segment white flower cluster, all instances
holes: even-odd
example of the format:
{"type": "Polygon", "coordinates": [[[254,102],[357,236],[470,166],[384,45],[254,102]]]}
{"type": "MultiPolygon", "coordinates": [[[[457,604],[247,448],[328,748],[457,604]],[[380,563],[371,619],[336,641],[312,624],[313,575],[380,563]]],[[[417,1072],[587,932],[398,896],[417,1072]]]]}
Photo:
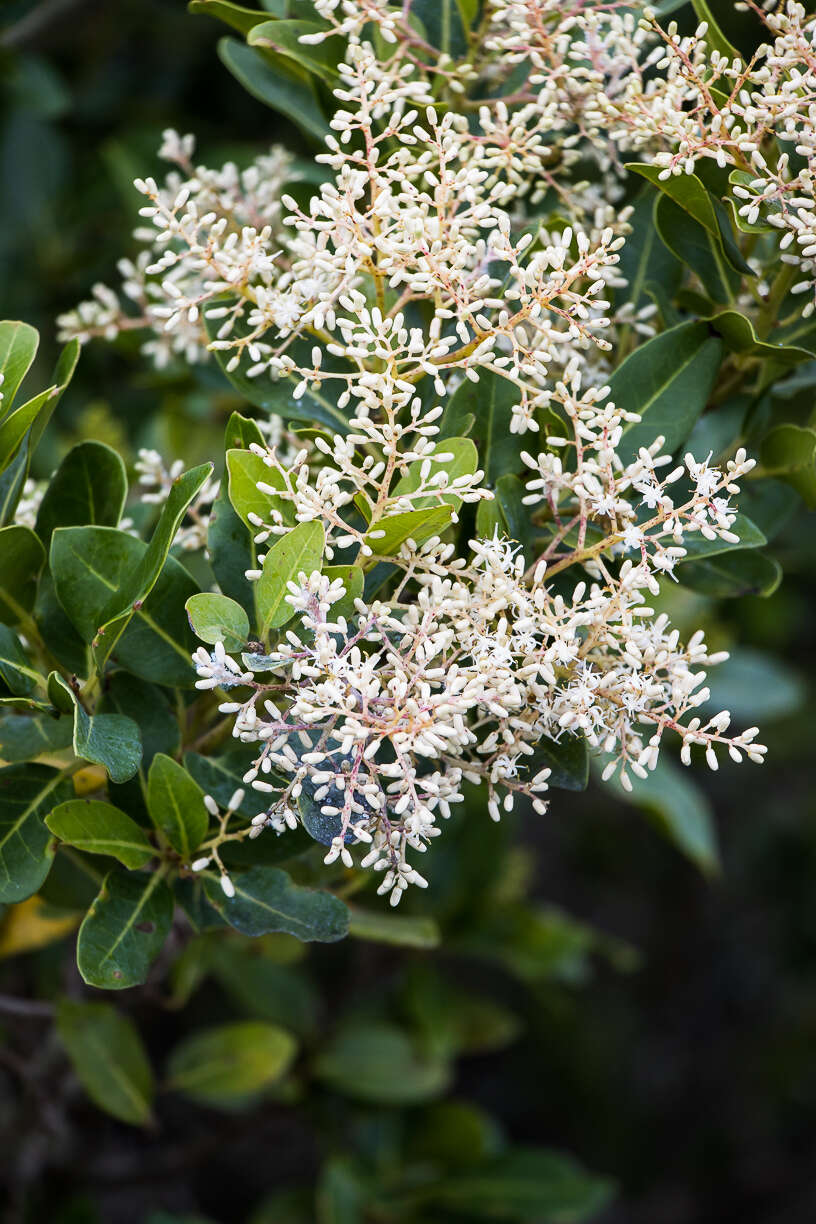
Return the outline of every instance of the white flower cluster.
{"type": "Polygon", "coordinates": [[[194,140],[168,129],[158,154],[176,165],[160,188],[154,179],[138,180],[135,186],[151,200],[139,213],[151,224],[137,228],[133,236],[144,247],[135,259],[120,260],[121,296],[103,284],[94,285],[93,298],[57,319],[61,337],[86,342],[95,336],[113,340],[120,332],[134,330],[150,332],[142,350],[162,369],[175,354],[192,364],[205,358],[208,339],[203,323],[203,308],[226,290],[238,290],[249,277],[264,281],[276,276],[275,247],[281,233],[281,191],[293,178],[290,154],[276,147],[242,171],[231,161],[216,171],[192,164],[194,140]]]}
{"type": "MultiPolygon", "coordinates": [[[[472,541],[470,562],[436,536],[419,546],[407,539],[392,560],[404,573],[394,595],[384,601],[355,599],[353,614],[340,615],[335,606],[348,595],[341,578],[301,573],[286,597],[302,621],[267,655],[245,654],[239,664],[219,643],[211,653],[201,646],[194,657],[201,688],[247,689],[249,696],[221,703],[221,712],[235,715],[234,735],[261,748],[244,781],[273,798],[253,829],[294,827],[299,817],[330,847],[326,860],[352,865],[350,844],[367,845],[363,865],[384,873],[381,889],[396,904],[408,884],[425,881],[408,859],[407,850],[423,851],[468,781],[486,785],[488,808],[495,819],[523,792],[541,812],[549,769],[535,766],[540,741],[579,735],[596,751],[609,755],[605,777],[618,770],[624,788],[656,766],[664,733],[680,736],[684,763],[690,763],[692,745],[702,745],[710,768],[717,768],[716,745],[725,745],[733,759],[763,760],[756,727],[730,737],[727,711],[703,721],[695,711],[709,699],[704,668],[728,656],[708,653],[700,631],[684,646],[664,615],[656,616],[644,593],[658,594],[658,577],[682,561],[689,538],[736,542],[730,497],[753,464],[741,450],[723,471],[688,457],[661,478],[671,459],[660,454],[661,438],[625,466],[616,455],[624,423],[612,404],[583,399],[573,406],[574,440],[546,439],[573,448],[577,463],[566,464],[552,451],[524,458],[535,473],[528,502],[546,501],[560,526],[544,554],[527,568],[518,548],[498,537],[472,541]],[[551,580],[569,566],[581,566],[591,581],[579,580],[568,597],[557,592],[551,580]],[[627,554],[619,565],[608,559],[616,554],[627,554]]],[[[319,513],[308,499],[328,465],[311,483],[297,477],[285,491],[304,519],[318,516],[342,534],[342,493],[319,513]]],[[[275,531],[289,531],[275,511],[275,531]]],[[[353,542],[349,533],[337,535],[337,544],[353,542]]]]}
{"type": "MultiPolygon", "coordinates": [[[[701,542],[739,543],[732,497],[753,464],[740,449],[722,470],[688,455],[676,465],[658,437],[632,455],[625,434],[639,419],[609,403],[609,359],[623,328],[649,331],[651,310],[613,309],[608,298],[626,285],[618,267],[631,211],[620,207],[623,162],[634,152],[658,165],[663,176],[692,172],[701,157],[751,173],[745,215],[752,223],[764,148],[775,133],[800,144],[811,96],[812,22],[793,1],[768,20],[776,38],[749,67],[710,50],[703,25],[689,39],[616,5],[563,6],[554,0],[489,0],[465,59],[438,53],[410,21],[410,4],[314,0],[325,29],[304,42],[346,39],[334,112],[311,199],[285,185],[294,176],[285,154],[274,152],[245,171],[193,168],[191,139],[168,133],[162,151],[180,166],[164,186],[142,180],[145,251],[126,271],[125,292],[140,312],[126,317],[108,290],[61,321],[65,335],[112,334],[124,327],[149,327],[154,358],[215,352],[227,371],[256,381],[265,400],[315,427],[296,444],[251,447],[265,467],[250,520],[261,550],[305,522],[323,525],[328,562],[369,572],[388,561],[383,597],[352,598],[350,579],[304,571],[287,594],[300,626],[237,660],[219,644],[194,654],[199,688],[216,690],[238,738],[259,748],[245,782],[271,798],[251,832],[304,825],[328,846],[327,860],[350,864],[357,843],[395,905],[409,883],[424,884],[408,854],[424,850],[468,782],[483,784],[494,819],[522,792],[542,811],[549,770],[541,743],[581,736],[627,787],[655,767],[665,733],[679,736],[684,763],[698,744],[714,769],[720,745],[735,759],[763,760],[756,728],[731,736],[727,711],[704,720],[705,666],[719,661],[696,632],[687,644],[647,602],[701,542]],[[444,419],[453,391],[481,380],[509,391],[511,432],[543,443],[524,453],[523,499],[548,542],[528,557],[496,532],[460,557],[443,533],[468,504],[491,499],[475,446],[444,419]]],[[[763,216],[806,216],[804,170],[794,190],[759,206],[763,216]]],[[[165,475],[157,455],[144,455],[142,478],[160,493],[165,475]]]]}

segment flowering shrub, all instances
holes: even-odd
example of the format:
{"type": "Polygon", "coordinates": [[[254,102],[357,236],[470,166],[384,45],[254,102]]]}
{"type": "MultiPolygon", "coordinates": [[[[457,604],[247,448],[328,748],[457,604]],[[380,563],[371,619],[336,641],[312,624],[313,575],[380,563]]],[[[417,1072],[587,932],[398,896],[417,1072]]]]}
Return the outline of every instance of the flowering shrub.
{"type": "MultiPolygon", "coordinates": [[[[654,805],[677,781],[671,751],[686,765],[764,760],[757,730],[712,707],[706,671],[728,657],[697,628],[684,639],[663,609],[674,584],[716,600],[772,592],[781,573],[766,545],[800,496],[813,503],[816,435],[793,404],[816,359],[816,221],[812,209],[814,19],[797,3],[750,11],[759,34],[750,54],[735,49],[709,15],[689,34],[649,9],[519,0],[430,4],[315,0],[280,18],[217,0],[192,0],[246,37],[221,42],[221,59],[253,93],[282,111],[320,148],[311,162],[278,146],[243,168],[198,166],[192,137],[167,131],[159,154],[174,166],[163,182],[142,178],[138,254],[120,263],[121,292],[102,287],[59,322],[67,346],[52,388],[17,409],[10,402],[37,344],[25,324],[4,324],[2,663],[0,899],[15,903],[45,888],[58,843],[79,863],[115,859],[78,931],[77,966],[89,985],[115,989],[143,982],[180,910],[196,930],[223,923],[248,936],[284,931],[302,940],[336,941],[352,930],[416,940],[415,915],[392,927],[346,903],[373,878],[392,904],[433,877],[434,842],[457,806],[467,802],[470,836],[523,801],[557,821],[596,760],[599,780],[654,805]],[[143,495],[129,505],[123,461],[103,443],[79,443],[42,488],[26,480],[30,456],[84,342],[134,330],[153,364],[215,362],[241,400],[226,427],[226,454],[194,469],[144,450],[136,466],[143,495]]],[[[691,851],[680,814],[674,836],[691,851]]]]}

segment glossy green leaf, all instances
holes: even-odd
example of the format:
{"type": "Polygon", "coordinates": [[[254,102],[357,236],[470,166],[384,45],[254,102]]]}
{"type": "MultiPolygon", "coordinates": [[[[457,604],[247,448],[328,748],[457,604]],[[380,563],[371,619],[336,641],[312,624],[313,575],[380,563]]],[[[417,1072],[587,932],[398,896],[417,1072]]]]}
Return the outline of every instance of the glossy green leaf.
{"type": "Polygon", "coordinates": [[[71,784],[60,771],[40,764],[19,764],[0,769],[0,903],[8,904],[18,902],[36,892],[48,874],[54,854],[53,840],[44,823],[44,816],[55,805],[70,797],[74,793],[71,784]]]}
{"type": "Polygon", "coordinates": [[[450,1068],[445,1060],[424,1055],[403,1030],[390,1024],[361,1021],[347,1024],[326,1043],[315,1059],[314,1070],[316,1077],[333,1089],[356,1100],[372,1104],[393,1105],[413,1105],[435,1098],[444,1092],[450,1080],[450,1068]]]}
{"type": "Polygon", "coordinates": [[[69,712],[69,702],[73,709],[73,748],[78,757],[104,767],[113,782],[125,782],[137,772],[142,756],[141,736],[137,724],[130,718],[117,714],[89,714],[71,687],[56,673],[51,673],[49,680],[49,697],[64,712],[69,712]]]}
{"type": "Polygon", "coordinates": [[[167,755],[159,753],[154,758],[149,773],[147,803],[150,815],[155,827],[162,831],[185,862],[189,862],[193,852],[205,837],[209,821],[203,798],[203,791],[184,768],[167,755]]]}
{"type": "Polygon", "coordinates": [[[697,277],[711,300],[716,303],[729,304],[735,301],[741,287],[741,276],[726,258],[717,237],[707,228],[695,221],[692,215],[664,195],[657,199],[655,207],[655,225],[662,241],[680,262],[688,266],[697,277]]]}
{"type": "Polygon", "coordinates": [[[472,1221],[534,1221],[538,1224],[581,1224],[594,1218],[612,1198],[613,1184],[588,1172],[571,1157],[542,1148],[514,1149],[475,1169],[449,1176],[429,1190],[425,1200],[454,1214],[454,1218],[472,1221]]]}
{"type": "Polygon", "coordinates": [[[403,543],[412,538],[417,545],[425,542],[433,536],[442,533],[451,521],[453,509],[450,505],[444,504],[395,514],[379,520],[365,538],[376,555],[388,557],[398,553],[403,543]]]}
{"type": "Polygon", "coordinates": [[[285,488],[284,478],[277,469],[268,467],[260,456],[251,451],[243,449],[232,449],[227,452],[226,461],[229,480],[229,498],[235,510],[253,534],[258,531],[258,526],[250,521],[249,514],[256,515],[265,522],[271,522],[273,508],[280,514],[285,525],[295,526],[294,503],[261,491],[256,487],[259,480],[272,488],[285,488]]]}
{"type": "Polygon", "coordinates": [[[610,397],[619,411],[638,413],[642,419],[640,423],[625,425],[618,453],[624,463],[633,461],[641,446],[648,446],[659,433],[665,437],[664,451],[672,451],[682,444],[705,407],[718,372],[722,353],[722,341],[711,336],[705,323],[690,322],[681,324],[651,339],[634,351],[617,369],[610,380],[610,397]]]}
{"type": "Polygon", "coordinates": [[[285,932],[305,941],[332,942],[344,938],[348,931],[349,913],[344,903],[327,892],[315,891],[294,884],[287,873],[276,867],[255,867],[231,878],[236,892],[233,898],[226,897],[217,878],[206,877],[205,889],[209,902],[229,924],[245,935],[256,936],[272,932],[285,932]]]}
{"type": "Polygon", "coordinates": [[[34,760],[38,757],[57,753],[72,746],[72,720],[68,718],[58,718],[49,712],[23,714],[4,709],[0,714],[0,763],[15,764],[34,760]]]}
{"type": "Polygon", "coordinates": [[[767,475],[776,477],[784,481],[796,490],[810,509],[816,508],[816,430],[791,424],[783,424],[772,429],[763,440],[760,453],[763,467],[767,475]]]}
{"type": "Polygon", "coordinates": [[[760,551],[736,549],[709,559],[685,564],[677,568],[677,576],[682,585],[716,599],[752,596],[768,597],[778,588],[782,575],[781,567],[775,559],[760,551]]]}
{"type": "Polygon", "coordinates": [[[56,387],[50,387],[16,409],[0,423],[0,471],[4,470],[11,462],[31,427],[50,400],[56,393],[56,387]]]}
{"type": "MultiPolygon", "coordinates": [[[[50,551],[51,570],[59,602],[85,642],[92,642],[110,596],[124,585],[128,572],[136,569],[146,554],[147,545],[122,531],[103,527],[57,528],[53,533],[50,551]]],[[[192,686],[196,677],[189,657],[197,645],[188,625],[184,605],[196,589],[196,584],[183,567],[169,556],[150,596],[134,613],[132,620],[113,653],[113,659],[128,670],[147,680],[160,683],[192,686]]]]}
{"type": "Polygon", "coordinates": [[[84,799],[73,799],[56,806],[46,818],[46,826],[59,840],[90,854],[100,854],[112,857],[129,869],[144,867],[156,853],[143,829],[122,811],[107,802],[84,799]]]}
{"type": "Polygon", "coordinates": [[[548,768],[552,771],[548,781],[548,787],[577,791],[586,790],[589,774],[589,755],[586,741],[580,737],[564,733],[558,742],[543,736],[535,745],[533,755],[522,758],[528,777],[533,778],[541,769],[548,768]]]}
{"type": "Polygon", "coordinates": [[[703,871],[709,874],[718,871],[720,867],[716,831],[710,804],[693,779],[689,770],[675,764],[663,752],[656,768],[644,779],[632,777],[632,792],[625,791],[616,775],[604,784],[623,802],[638,807],[646,813],[662,833],[703,871]]]}
{"type": "Polygon", "coordinates": [[[69,1056],[73,1069],[86,1093],[97,1106],[121,1121],[135,1125],[146,1125],[150,1122],[155,1089],[152,1069],[141,1039],[133,1022],[106,1003],[69,999],[62,999],[57,1007],[56,1024],[58,1035],[69,1056]]]}
{"type": "Polygon", "coordinates": [[[807,692],[803,679],[793,668],[768,654],[748,648],[738,648],[731,651],[729,658],[709,671],[707,681],[712,696],[702,709],[712,714],[726,708],[738,723],[745,725],[762,724],[793,714],[805,704],[807,692]]]}
{"type": "Polygon", "coordinates": [[[207,550],[215,577],[222,592],[243,606],[251,608],[254,604],[254,593],[252,585],[245,575],[247,570],[256,568],[256,554],[250,531],[235,511],[229,500],[226,483],[222,481],[220,491],[210,511],[207,538],[207,550]]]}
{"type": "Polygon", "coordinates": [[[103,666],[135,613],[143,604],[155,585],[167,559],[170,547],[187,509],[211,474],[214,466],[210,463],[205,463],[186,472],[176,478],[165,501],[157,524],[150,541],[135,569],[123,572],[121,585],[112,595],[102,611],[93,646],[98,667],[103,666]]]}
{"type": "Polygon", "coordinates": [[[354,937],[373,942],[397,946],[430,949],[438,946],[440,942],[440,932],[436,921],[430,917],[417,917],[386,910],[366,910],[350,905],[349,934],[354,937]]]}
{"type": "Polygon", "coordinates": [[[231,37],[219,40],[218,54],[223,64],[248,92],[259,101],[289,118],[305,135],[321,143],[330,129],[321,108],[311,81],[299,79],[292,73],[286,74],[257,48],[246,45],[231,37]]]}
{"type": "Polygon", "coordinates": [[[39,575],[45,561],[45,551],[36,534],[27,526],[14,524],[0,529],[0,557],[2,561],[0,568],[0,622],[12,625],[17,624],[32,608],[35,600],[39,575]]]}
{"type": "Polygon", "coordinates": [[[245,647],[250,634],[250,625],[246,612],[238,603],[224,595],[209,593],[202,593],[192,596],[185,604],[191,628],[202,641],[212,644],[222,641],[227,651],[239,651],[245,647]]]}
{"type": "Polygon", "coordinates": [[[753,325],[747,317],[734,310],[726,310],[710,316],[708,321],[713,329],[721,335],[727,347],[733,352],[779,363],[786,366],[814,360],[814,353],[805,348],[781,343],[766,342],[758,339],[753,325]]]}
{"type": "Polygon", "coordinates": [[[337,77],[337,66],[341,53],[341,45],[335,37],[316,44],[307,44],[302,41],[303,37],[316,34],[328,28],[326,24],[301,20],[273,20],[254,26],[246,39],[250,46],[271,50],[293,61],[321,80],[330,82],[337,77]]]}
{"type": "Polygon", "coordinates": [[[16,634],[5,625],[0,624],[0,678],[11,694],[23,696],[33,694],[37,688],[44,689],[44,682],[40,674],[31,664],[16,634]]]}
{"type": "Polygon", "coordinates": [[[128,489],[125,466],[120,456],[108,446],[98,441],[87,441],[78,444],[68,452],[48,485],[37,516],[36,531],[47,548],[55,527],[79,525],[96,525],[116,527],[123,511],[128,489]]]}
{"type": "Polygon", "coordinates": [[[0,322],[0,372],[3,376],[0,388],[3,398],[0,404],[0,418],[8,414],[18,389],[33,361],[37,351],[39,339],[38,333],[34,328],[23,322],[9,320],[0,322]]]}
{"type": "Polygon", "coordinates": [[[281,1078],[289,1068],[295,1055],[296,1042],[284,1029],[265,1022],[244,1020],[193,1033],[173,1049],[167,1067],[167,1084],[169,1088],[204,1104],[231,1106],[266,1089],[281,1078]]]}
{"type": "Polygon", "coordinates": [[[84,981],[89,985],[104,989],[121,989],[144,983],[152,963],[162,948],[169,929],[173,911],[173,896],[159,873],[130,873],[117,869],[106,876],[101,889],[81,925],[77,942],[77,966],[84,981]]]}
{"type": "MultiPolygon", "coordinates": [[[[626,168],[647,179],[677,209],[681,210],[697,225],[706,231],[713,241],[718,258],[722,257],[733,270],[743,275],[754,275],[753,270],[743,258],[727,228],[727,219],[718,200],[708,191],[702,181],[694,174],[672,175],[665,179],[660,178],[661,168],[651,164],[627,163],[626,168]]],[[[675,214],[673,209],[668,211],[673,218],[675,214]]]]}
{"type": "MultiPolygon", "coordinates": [[[[471,413],[476,420],[470,432],[478,447],[478,464],[484,469],[487,482],[491,487],[500,476],[521,469],[520,451],[524,448],[521,436],[510,432],[513,405],[520,403],[521,393],[517,383],[490,370],[482,370],[477,384],[465,379],[450,397],[445,412],[464,418],[471,413]]],[[[437,448],[442,451],[448,449],[445,439],[438,441],[437,448]]]]}
{"type": "Polygon", "coordinates": [[[658,236],[654,223],[654,194],[647,186],[634,202],[632,214],[629,221],[632,230],[620,252],[620,273],[628,281],[625,289],[616,291],[616,299],[622,303],[631,303],[631,308],[636,312],[649,305],[649,286],[658,283],[673,296],[679,286],[681,275],[681,266],[658,236]]]}
{"type": "Polygon", "coordinates": [[[318,520],[300,524],[284,536],[277,539],[265,556],[262,574],[257,584],[256,593],[260,636],[265,639],[271,630],[283,626],[293,617],[294,610],[286,598],[288,593],[287,582],[296,581],[300,572],[304,572],[307,576],[321,568],[325,543],[325,530],[318,520]]]}
{"type": "Polygon", "coordinates": [[[257,24],[266,20],[268,15],[256,9],[251,9],[223,0],[190,0],[188,11],[193,14],[210,16],[225,23],[242,34],[246,34],[257,24]]]}
{"type": "MultiPolygon", "coordinates": [[[[475,443],[469,438],[447,438],[438,444],[436,452],[430,461],[428,481],[443,474],[447,477],[447,488],[457,478],[467,475],[472,475],[478,470],[479,458],[475,443]]],[[[422,461],[416,461],[410,465],[408,473],[398,481],[388,495],[393,498],[411,493],[420,488],[422,461]]],[[[432,508],[439,504],[436,496],[427,496],[411,500],[411,509],[403,513],[412,513],[419,509],[432,508]]],[[[463,501],[454,492],[443,494],[443,502],[458,510],[463,501]]]]}

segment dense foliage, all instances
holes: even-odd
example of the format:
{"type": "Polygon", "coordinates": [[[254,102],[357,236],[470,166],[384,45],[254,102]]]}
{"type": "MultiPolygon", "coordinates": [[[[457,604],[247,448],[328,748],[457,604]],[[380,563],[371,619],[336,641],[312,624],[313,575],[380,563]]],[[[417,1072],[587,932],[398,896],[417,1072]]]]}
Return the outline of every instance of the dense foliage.
{"type": "MultiPolygon", "coordinates": [[[[764,760],[745,687],[788,682],[767,660],[727,655],[716,602],[775,593],[782,575],[773,543],[799,505],[816,501],[809,395],[816,356],[810,175],[813,23],[795,3],[720,27],[703,5],[684,34],[661,12],[525,3],[290,3],[255,12],[221,0],[194,0],[190,9],[225,20],[237,33],[219,44],[222,61],[250,92],[289,118],[318,152],[281,148],[212,171],[194,162],[194,140],[167,129],[159,154],[175,165],[164,183],[144,177],[138,254],[121,262],[122,295],[103,288],[59,320],[66,344],[49,387],[27,399],[18,391],[37,353],[37,333],[24,323],[2,323],[0,582],[0,868],[12,950],[47,944],[76,929],[76,966],[85,985],[114,991],[140,986],[180,1009],[209,978],[237,1004],[235,1017],[196,1027],[168,1053],[162,1087],[207,1108],[252,1110],[271,1100],[308,1110],[342,1153],[323,1165],[317,1200],[293,1190],[264,1209],[282,1219],[590,1219],[609,1198],[610,1184],[553,1151],[510,1144],[478,1108],[441,1098],[457,1055],[499,1048],[516,1038],[518,1019],[483,993],[454,985],[424,956],[324,1032],[301,944],[353,940],[426,951],[438,947],[513,971],[524,983],[581,976],[593,950],[625,968],[629,949],[529,900],[526,873],[499,822],[520,805],[558,822],[597,766],[597,784],[642,806],[705,872],[718,859],[708,808],[682,766],[764,760]],[[158,371],[217,365],[213,395],[233,389],[222,449],[206,463],[195,440],[171,462],[147,446],[130,465],[105,441],[76,441],[49,479],[35,479],[38,448],[86,342],[136,334],[158,371]],[[371,1108],[416,1107],[390,1139],[393,1160],[379,1164],[371,1108]],[[359,1135],[338,1144],[337,1098],[358,1103],[359,1135]],[[706,667],[720,668],[737,700],[713,703],[706,667]]],[[[57,1034],[89,1098],[124,1123],[152,1124],[156,1074],[132,1017],[75,986],[54,1003],[57,1034]]]]}

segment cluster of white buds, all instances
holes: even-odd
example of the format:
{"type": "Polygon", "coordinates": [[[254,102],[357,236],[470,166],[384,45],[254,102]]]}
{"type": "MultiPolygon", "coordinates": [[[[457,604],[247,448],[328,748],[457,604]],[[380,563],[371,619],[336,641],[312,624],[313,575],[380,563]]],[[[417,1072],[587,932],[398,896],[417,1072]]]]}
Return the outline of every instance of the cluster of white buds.
{"type": "MultiPolygon", "coordinates": [[[[755,729],[730,736],[727,711],[704,721],[705,667],[719,661],[696,632],[686,644],[649,602],[667,576],[703,551],[740,543],[740,520],[730,500],[753,465],[741,449],[720,468],[690,455],[677,464],[659,436],[633,447],[628,434],[639,419],[609,401],[610,356],[623,336],[651,331],[654,308],[615,304],[626,286],[619,263],[632,212],[621,206],[624,162],[634,154],[655,164],[662,178],[691,173],[703,158],[731,169],[735,206],[748,223],[786,229],[783,257],[806,271],[782,288],[809,288],[816,263],[816,223],[809,177],[816,22],[793,0],[764,17],[772,39],[748,64],[711,48],[705,23],[688,37],[619,5],[564,5],[554,0],[489,0],[462,59],[434,50],[411,18],[411,7],[378,0],[313,0],[320,29],[303,42],[346,41],[319,182],[306,202],[286,155],[277,150],[245,171],[193,168],[191,139],[168,132],[161,151],[179,166],[164,185],[141,179],[144,251],[125,271],[125,293],[138,309],[126,317],[109,289],[62,321],[65,335],[112,334],[124,327],[148,327],[156,360],[215,352],[227,373],[254,380],[265,402],[314,428],[302,437],[251,447],[264,466],[249,519],[261,553],[248,578],[261,578],[268,548],[303,523],[321,523],[327,562],[388,575],[362,599],[348,578],[304,571],[286,594],[299,625],[238,660],[219,645],[195,653],[199,689],[233,690],[220,705],[241,741],[259,746],[245,782],[271,798],[250,833],[304,826],[348,867],[357,843],[395,905],[409,883],[425,883],[407,859],[424,850],[468,782],[482,785],[494,819],[522,793],[543,811],[548,771],[538,745],[580,735],[627,787],[654,768],[665,733],[678,736],[686,763],[697,744],[713,769],[721,746],[737,759],[763,760],[755,729]],[[480,382],[507,395],[510,431],[542,443],[523,454],[522,504],[532,508],[527,554],[496,531],[478,529],[465,556],[443,534],[493,495],[452,393],[480,382]],[[766,154],[775,138],[793,143],[804,168],[766,154]]],[[[153,455],[141,458],[143,479],[160,493],[165,470],[153,455]]]]}
{"type": "Polygon", "coordinates": [[[544,497],[568,520],[544,555],[527,566],[519,548],[498,537],[471,541],[471,559],[456,557],[453,546],[435,536],[420,546],[407,539],[393,559],[404,575],[394,595],[384,601],[356,599],[347,616],[336,610],[347,595],[342,579],[302,572],[286,596],[301,621],[300,631],[289,629],[268,655],[245,654],[239,664],[218,643],[212,653],[201,647],[194,657],[201,687],[228,687],[243,690],[218,708],[235,717],[234,735],[260,749],[244,781],[271,799],[251,831],[268,826],[281,833],[300,821],[329,848],[325,861],[352,865],[351,846],[366,846],[362,865],[383,873],[382,891],[396,904],[409,883],[424,885],[407,852],[424,850],[468,782],[485,785],[488,810],[496,820],[521,792],[542,812],[549,770],[535,764],[539,742],[578,735],[610,759],[604,774],[618,770],[624,788],[656,766],[664,733],[679,735],[686,764],[694,744],[704,746],[707,763],[717,768],[716,747],[725,746],[734,760],[762,761],[766,748],[755,742],[756,728],[729,737],[727,711],[704,722],[696,712],[709,698],[704,668],[727,657],[723,652],[709,655],[700,631],[684,646],[664,615],[656,617],[643,592],[657,593],[658,578],[682,559],[686,535],[735,539],[729,496],[753,463],[740,452],[723,472],[691,458],[660,480],[655,471],[666,464],[657,444],[601,481],[592,469],[601,431],[593,444],[575,442],[586,461],[542,493],[538,479],[531,500],[544,497]],[[576,564],[593,576],[563,597],[551,585],[556,573],[576,564]],[[675,503],[668,489],[682,479],[689,495],[675,503]],[[616,566],[603,559],[616,551],[637,553],[616,566]],[[578,529],[567,546],[567,526],[578,529]]]}

